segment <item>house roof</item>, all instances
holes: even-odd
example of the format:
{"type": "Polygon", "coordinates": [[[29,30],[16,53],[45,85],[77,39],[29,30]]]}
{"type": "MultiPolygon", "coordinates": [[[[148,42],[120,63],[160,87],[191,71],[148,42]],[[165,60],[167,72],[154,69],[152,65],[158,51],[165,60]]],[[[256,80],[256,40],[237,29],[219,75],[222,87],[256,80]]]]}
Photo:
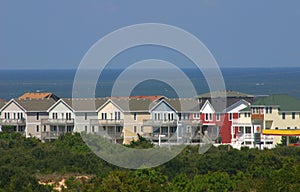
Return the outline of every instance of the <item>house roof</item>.
{"type": "Polygon", "coordinates": [[[266,97],[264,97],[255,102],[251,105],[251,107],[258,106],[278,106],[280,111],[300,111],[300,100],[286,94],[276,94],[266,97]]]}
{"type": "Polygon", "coordinates": [[[62,98],[64,99],[60,99],[64,102],[75,111],[95,111],[109,100],[109,98],[62,98]]]}
{"type": "Polygon", "coordinates": [[[206,99],[207,98],[211,98],[224,97],[224,96],[228,98],[246,98],[244,97],[252,98],[255,96],[250,94],[249,94],[236,91],[228,90],[224,91],[214,91],[198,95],[198,98],[202,98],[206,99]]]}
{"type": "Polygon", "coordinates": [[[152,100],[154,99],[153,98],[149,98],[145,97],[146,98],[130,97],[126,97],[128,98],[122,97],[124,98],[111,98],[111,101],[121,108],[124,111],[130,111],[132,112],[137,111],[149,111],[149,110],[153,104],[153,102],[157,102],[152,100]]]}
{"type": "Polygon", "coordinates": [[[56,102],[56,100],[52,98],[44,98],[40,99],[15,99],[13,100],[17,103],[27,111],[39,112],[46,111],[56,102]]]}
{"type": "MultiPolygon", "coordinates": [[[[212,106],[216,112],[225,112],[227,108],[231,107],[232,106],[241,100],[243,98],[225,98],[222,97],[218,98],[209,98],[202,100],[199,104],[200,109],[202,109],[206,102],[207,101],[209,101],[212,106]]],[[[250,103],[250,101],[246,99],[244,100],[250,103]]]]}
{"type": "Polygon", "coordinates": [[[226,112],[235,112],[240,111],[248,107],[249,107],[250,103],[246,101],[243,99],[239,100],[238,102],[236,102],[232,105],[226,108],[226,112]],[[245,107],[242,107],[243,104],[245,107]]]}
{"type": "Polygon", "coordinates": [[[173,107],[176,111],[181,112],[198,112],[200,111],[200,107],[198,102],[197,99],[189,98],[168,98],[170,99],[165,99],[166,102],[173,107]]]}
{"type": "Polygon", "coordinates": [[[19,99],[37,99],[48,98],[52,98],[57,101],[59,98],[55,95],[53,93],[47,92],[28,92],[19,97],[19,99]]]}

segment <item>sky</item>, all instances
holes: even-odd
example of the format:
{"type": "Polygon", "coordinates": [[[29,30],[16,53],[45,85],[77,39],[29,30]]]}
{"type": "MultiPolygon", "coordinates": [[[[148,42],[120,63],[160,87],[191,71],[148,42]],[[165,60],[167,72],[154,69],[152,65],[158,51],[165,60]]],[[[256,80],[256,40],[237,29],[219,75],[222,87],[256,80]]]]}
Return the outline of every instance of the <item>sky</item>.
{"type": "MultiPolygon", "coordinates": [[[[249,1],[231,0],[192,0],[188,1],[162,0],[143,1],[139,0],[116,1],[112,0],[103,1],[91,0],[53,0],[49,1],[31,0],[22,1],[10,0],[0,0],[0,69],[76,69],[84,55],[93,44],[104,36],[120,28],[130,25],[144,23],[163,23],[179,27],[191,33],[201,40],[212,53],[220,67],[300,67],[300,10],[300,1],[296,0],[283,1],[279,0],[253,0],[249,1]]],[[[144,54],[155,60],[155,54],[149,55],[139,49],[136,55],[144,54]]],[[[131,52],[130,57],[135,57],[131,52]]]]}

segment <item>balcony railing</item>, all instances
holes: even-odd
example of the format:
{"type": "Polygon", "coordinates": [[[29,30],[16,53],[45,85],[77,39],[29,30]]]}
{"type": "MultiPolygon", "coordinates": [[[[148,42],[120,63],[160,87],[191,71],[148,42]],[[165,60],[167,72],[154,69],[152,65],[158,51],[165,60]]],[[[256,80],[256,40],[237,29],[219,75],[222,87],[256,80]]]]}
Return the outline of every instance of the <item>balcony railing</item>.
{"type": "Polygon", "coordinates": [[[177,120],[143,120],[143,126],[177,126],[177,120]]]}
{"type": "Polygon", "coordinates": [[[42,119],[42,124],[45,125],[74,125],[74,119],[42,119]]]}
{"type": "Polygon", "coordinates": [[[1,119],[0,122],[1,125],[25,125],[26,123],[25,119],[1,119]]]}
{"type": "MultiPolygon", "coordinates": [[[[249,140],[247,141],[253,140],[254,142],[254,134],[252,135],[251,133],[247,133],[245,134],[237,134],[237,136],[236,140],[244,141],[245,140],[249,140]]],[[[268,136],[262,135],[261,137],[261,141],[271,141],[275,138],[272,136],[268,136]]]]}
{"type": "Polygon", "coordinates": [[[198,126],[202,125],[202,121],[200,120],[179,120],[178,124],[179,123],[180,124],[181,123],[183,125],[187,125],[198,126]]]}
{"type": "Polygon", "coordinates": [[[124,123],[123,119],[94,119],[90,121],[91,125],[97,125],[110,126],[108,125],[115,126],[123,126],[124,124],[124,123]]]}
{"type": "Polygon", "coordinates": [[[250,118],[247,120],[243,119],[245,120],[239,119],[232,119],[232,124],[235,125],[249,125],[250,127],[251,123],[251,119],[250,118]]]}

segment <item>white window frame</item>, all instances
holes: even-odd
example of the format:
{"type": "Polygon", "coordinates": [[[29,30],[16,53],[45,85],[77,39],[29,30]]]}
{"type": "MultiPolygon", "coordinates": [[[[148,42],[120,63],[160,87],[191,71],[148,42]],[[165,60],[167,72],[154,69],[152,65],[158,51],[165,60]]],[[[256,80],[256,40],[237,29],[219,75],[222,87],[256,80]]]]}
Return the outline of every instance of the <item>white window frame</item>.
{"type": "Polygon", "coordinates": [[[216,113],[216,121],[220,121],[220,113],[216,113]]]}

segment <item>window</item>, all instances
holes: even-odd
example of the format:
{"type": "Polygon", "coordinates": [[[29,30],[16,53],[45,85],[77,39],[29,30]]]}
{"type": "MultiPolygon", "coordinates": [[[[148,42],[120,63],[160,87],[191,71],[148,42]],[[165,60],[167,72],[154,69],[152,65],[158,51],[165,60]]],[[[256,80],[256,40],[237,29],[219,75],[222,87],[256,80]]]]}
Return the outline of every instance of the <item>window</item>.
{"type": "Polygon", "coordinates": [[[275,127],[276,130],[278,130],[278,127],[275,127]]]}
{"type": "Polygon", "coordinates": [[[13,119],[16,119],[16,113],[13,113],[13,119]]]}
{"type": "Polygon", "coordinates": [[[120,120],[121,119],[120,114],[120,112],[119,111],[115,111],[115,120],[120,120]]]}
{"type": "Polygon", "coordinates": [[[171,120],[174,120],[174,115],[175,114],[171,113],[171,120]]]}
{"type": "Polygon", "coordinates": [[[92,132],[95,132],[94,126],[92,126],[92,132]]]}
{"type": "Polygon", "coordinates": [[[85,113],[85,120],[87,120],[87,113],[85,113]]]}
{"type": "Polygon", "coordinates": [[[39,120],[39,113],[37,111],[36,116],[36,120],[39,120]]]}
{"type": "Polygon", "coordinates": [[[255,107],[253,108],[252,109],[252,113],[254,114],[258,114],[259,112],[259,108],[255,107]]]}
{"type": "Polygon", "coordinates": [[[137,114],[135,113],[133,114],[134,118],[133,118],[136,122],[137,118],[137,114]]]}
{"type": "Polygon", "coordinates": [[[245,132],[247,133],[251,133],[251,127],[245,127],[245,132]]]}
{"type": "Polygon", "coordinates": [[[71,113],[66,113],[66,118],[67,120],[71,120],[71,113]]]}
{"type": "Polygon", "coordinates": [[[220,121],[220,114],[216,114],[216,121],[220,121]]]}
{"type": "Polygon", "coordinates": [[[230,122],[232,119],[232,113],[231,114],[230,112],[228,117],[230,122]]]}
{"type": "Polygon", "coordinates": [[[87,132],[87,126],[85,126],[85,132],[87,132]]]}
{"type": "Polygon", "coordinates": [[[154,113],[154,120],[157,120],[157,115],[158,114],[154,113]]]}
{"type": "Polygon", "coordinates": [[[44,130],[42,131],[46,132],[46,125],[44,125],[44,130]]]}
{"type": "Polygon", "coordinates": [[[119,133],[121,132],[121,127],[119,126],[116,127],[116,132],[119,133]]]}
{"type": "Polygon", "coordinates": [[[208,113],[206,113],[205,116],[205,120],[208,121],[208,113]]]}
{"type": "Polygon", "coordinates": [[[285,119],[285,113],[282,113],[282,119],[285,119]]]}
{"type": "Polygon", "coordinates": [[[266,107],[265,110],[266,110],[266,114],[271,114],[272,112],[272,107],[266,107]]]}
{"type": "Polygon", "coordinates": [[[61,113],[61,116],[63,120],[64,118],[64,113],[61,113]]]}
{"type": "Polygon", "coordinates": [[[52,119],[57,119],[57,113],[52,113],[52,119]]]}
{"type": "Polygon", "coordinates": [[[194,119],[199,119],[200,117],[200,113],[194,113],[194,119]]]}
{"type": "Polygon", "coordinates": [[[141,126],[141,132],[145,131],[143,130],[143,126],[141,126]]]}
{"type": "Polygon", "coordinates": [[[213,117],[211,113],[206,113],[205,116],[205,120],[208,121],[212,121],[213,117]]]}
{"type": "Polygon", "coordinates": [[[287,129],[290,129],[290,127],[287,127],[287,129]]]}
{"type": "Polygon", "coordinates": [[[106,120],[107,118],[107,113],[101,113],[101,118],[102,120],[106,120]]]}
{"type": "Polygon", "coordinates": [[[134,133],[138,132],[137,131],[137,126],[134,126],[134,133]]]}
{"type": "Polygon", "coordinates": [[[293,112],[292,115],[292,119],[295,119],[295,112],[293,112]]]}
{"type": "Polygon", "coordinates": [[[37,125],[36,128],[36,132],[39,132],[39,125],[37,125]]]}

